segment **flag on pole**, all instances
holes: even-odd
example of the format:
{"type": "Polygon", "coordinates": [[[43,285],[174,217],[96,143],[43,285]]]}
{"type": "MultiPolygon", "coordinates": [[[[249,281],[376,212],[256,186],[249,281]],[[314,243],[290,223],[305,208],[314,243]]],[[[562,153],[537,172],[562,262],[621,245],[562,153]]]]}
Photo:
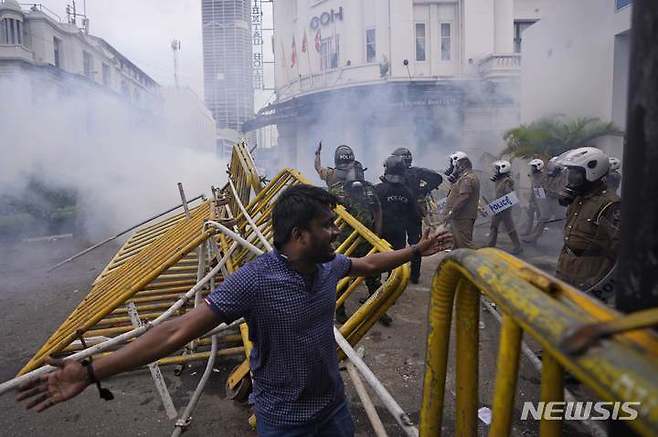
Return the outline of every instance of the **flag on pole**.
{"type": "Polygon", "coordinates": [[[319,28],[315,36],[315,48],[318,53],[320,52],[321,48],[321,33],[319,28]]]}
{"type": "Polygon", "coordinates": [[[307,39],[307,35],[305,29],[303,38],[301,51],[302,53],[306,53],[307,51],[307,46],[308,44],[307,39]]]}
{"type": "Polygon", "coordinates": [[[297,60],[295,38],[293,34],[292,42],[292,46],[291,51],[292,51],[291,58],[291,68],[295,67],[297,60]]]}

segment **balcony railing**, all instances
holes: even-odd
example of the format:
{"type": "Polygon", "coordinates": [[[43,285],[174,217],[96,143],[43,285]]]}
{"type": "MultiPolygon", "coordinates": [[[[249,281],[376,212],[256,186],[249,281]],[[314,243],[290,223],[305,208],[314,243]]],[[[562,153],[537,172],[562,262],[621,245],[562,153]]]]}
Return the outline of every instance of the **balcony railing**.
{"type": "Polygon", "coordinates": [[[514,77],[520,75],[521,67],[521,54],[493,54],[487,56],[480,61],[479,66],[480,75],[485,79],[490,79],[504,77],[514,77]]]}
{"type": "Polygon", "coordinates": [[[351,85],[380,82],[385,80],[379,76],[379,64],[364,64],[366,65],[346,66],[326,71],[318,74],[304,75],[292,80],[278,91],[279,99],[285,100],[293,96],[351,85]]]}

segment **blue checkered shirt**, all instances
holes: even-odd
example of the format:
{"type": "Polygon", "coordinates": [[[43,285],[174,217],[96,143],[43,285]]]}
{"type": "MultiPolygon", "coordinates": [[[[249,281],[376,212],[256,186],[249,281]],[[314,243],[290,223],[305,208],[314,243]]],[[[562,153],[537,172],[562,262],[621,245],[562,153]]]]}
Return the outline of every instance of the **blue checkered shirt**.
{"type": "Polygon", "coordinates": [[[330,262],[318,265],[312,278],[305,278],[291,267],[284,256],[275,251],[260,256],[231,275],[207,297],[206,301],[224,323],[244,317],[248,324],[250,338],[254,346],[250,356],[250,362],[253,379],[253,400],[258,419],[274,425],[297,425],[323,419],[345,400],[344,387],[340,376],[333,329],[337,282],[348,273],[351,267],[351,259],[339,254],[330,262]]]}

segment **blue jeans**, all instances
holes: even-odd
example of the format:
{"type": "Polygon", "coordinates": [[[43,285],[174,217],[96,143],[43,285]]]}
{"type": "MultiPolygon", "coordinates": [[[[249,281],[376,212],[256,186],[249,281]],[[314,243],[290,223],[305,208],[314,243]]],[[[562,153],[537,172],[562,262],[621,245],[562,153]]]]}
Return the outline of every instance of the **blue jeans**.
{"type": "Polygon", "coordinates": [[[257,431],[259,437],[341,437],[353,437],[355,430],[353,421],[345,400],[330,416],[318,422],[311,422],[301,425],[284,425],[276,426],[268,424],[261,420],[257,420],[257,431]]]}

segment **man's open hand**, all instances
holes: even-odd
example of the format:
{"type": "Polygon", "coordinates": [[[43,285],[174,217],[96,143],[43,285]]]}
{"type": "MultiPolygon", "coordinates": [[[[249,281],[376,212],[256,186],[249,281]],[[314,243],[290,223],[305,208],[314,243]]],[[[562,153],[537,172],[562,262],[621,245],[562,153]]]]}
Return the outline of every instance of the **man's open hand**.
{"type": "Polygon", "coordinates": [[[419,250],[422,256],[430,256],[441,251],[453,249],[454,247],[454,239],[452,234],[447,229],[440,229],[434,234],[430,236],[430,229],[426,229],[421,239],[417,244],[419,250]]]}
{"type": "Polygon", "coordinates": [[[81,364],[74,360],[66,360],[47,358],[46,363],[58,368],[54,371],[42,376],[38,379],[20,388],[16,400],[19,401],[27,400],[28,401],[25,405],[28,410],[34,408],[37,412],[43,411],[58,403],[63,402],[74,397],[83,391],[87,386],[87,372],[81,364]]]}

